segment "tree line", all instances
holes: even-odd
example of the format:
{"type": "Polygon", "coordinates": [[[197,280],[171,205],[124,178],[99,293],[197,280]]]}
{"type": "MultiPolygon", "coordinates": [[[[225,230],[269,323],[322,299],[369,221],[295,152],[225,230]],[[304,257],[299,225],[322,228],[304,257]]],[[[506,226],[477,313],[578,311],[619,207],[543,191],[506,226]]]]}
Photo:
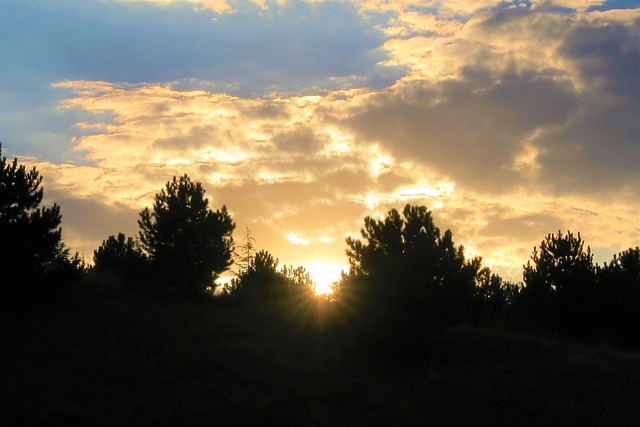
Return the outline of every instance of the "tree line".
{"type": "Polygon", "coordinates": [[[279,266],[279,260],[266,250],[257,250],[247,227],[243,243],[235,247],[233,235],[236,226],[225,205],[216,210],[211,209],[203,187],[188,176],[174,177],[156,194],[151,208],[144,208],[139,214],[137,236],[109,235],[94,252],[90,267],[78,253],[71,254],[61,238],[61,216],[59,206],[43,207],[42,178],[35,167],[28,170],[15,159],[11,162],[4,158],[0,147],[0,252],[4,273],[0,294],[4,298],[44,295],[55,296],[69,283],[79,280],[87,273],[116,275],[126,287],[135,292],[172,298],[216,298],[238,301],[300,300],[328,305],[358,331],[395,341],[397,346],[413,346],[426,331],[436,331],[463,322],[497,325],[552,333],[575,338],[604,339],[625,345],[637,346],[635,312],[640,303],[640,247],[630,248],[613,256],[611,261],[601,266],[593,262],[593,255],[579,233],[559,232],[545,236],[523,269],[523,281],[518,283],[506,281],[484,266],[480,257],[467,257],[464,246],[454,244],[452,230],[440,231],[427,207],[407,204],[401,211],[392,208],[382,220],[366,216],[359,238],[346,238],[349,268],[334,285],[334,292],[328,297],[316,296],[314,282],[304,267],[279,266]],[[235,262],[236,267],[232,281],[216,289],[215,282],[235,262]]]}

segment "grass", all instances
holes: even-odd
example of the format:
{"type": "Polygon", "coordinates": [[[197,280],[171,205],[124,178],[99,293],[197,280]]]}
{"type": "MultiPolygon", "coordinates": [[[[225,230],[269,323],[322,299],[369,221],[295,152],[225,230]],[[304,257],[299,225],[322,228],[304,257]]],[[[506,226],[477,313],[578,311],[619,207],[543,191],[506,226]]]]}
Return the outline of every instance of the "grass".
{"type": "Polygon", "coordinates": [[[300,316],[282,315],[284,307],[263,307],[250,304],[165,302],[119,293],[77,291],[55,304],[3,304],[0,329],[0,411],[9,425],[206,425],[387,426],[391,425],[474,426],[516,425],[521,426],[635,426],[640,418],[640,355],[603,346],[593,346],[468,326],[456,327],[436,336],[421,338],[428,342],[410,364],[401,357],[375,357],[384,343],[375,343],[345,334],[329,333],[299,326],[300,316]]]}

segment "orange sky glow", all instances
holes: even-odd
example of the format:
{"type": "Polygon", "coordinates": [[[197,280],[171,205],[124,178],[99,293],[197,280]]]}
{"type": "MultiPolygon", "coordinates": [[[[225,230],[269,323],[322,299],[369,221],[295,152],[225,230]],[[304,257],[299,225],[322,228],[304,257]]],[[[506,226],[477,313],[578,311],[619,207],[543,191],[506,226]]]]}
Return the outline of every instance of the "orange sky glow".
{"type": "MultiPolygon", "coordinates": [[[[45,199],[61,205],[64,242],[89,258],[106,236],[120,232],[136,236],[138,214],[172,176],[186,173],[204,186],[213,209],[226,205],[237,226],[236,243],[242,243],[242,231],[249,226],[257,248],[268,250],[284,264],[305,266],[323,290],[347,267],[345,237],[357,235],[366,215],[381,216],[408,203],[428,206],[438,227],[452,229],[455,242],[507,279],[518,281],[533,248],[550,232],[568,229],[580,233],[601,263],[623,249],[640,245],[640,8],[636,2],[554,0],[526,1],[338,1],[112,0],[71,2],[57,11],[62,22],[55,47],[38,49],[42,34],[32,34],[32,44],[15,39],[16,60],[1,77],[0,96],[12,109],[0,123],[3,154],[36,166],[44,177],[45,199]],[[32,66],[45,49],[49,68],[32,66]],[[81,30],[69,29],[77,16],[85,20],[81,30]]],[[[0,6],[0,16],[17,15],[21,6],[0,6]]],[[[53,1],[28,2],[51,11],[53,1]]]]}

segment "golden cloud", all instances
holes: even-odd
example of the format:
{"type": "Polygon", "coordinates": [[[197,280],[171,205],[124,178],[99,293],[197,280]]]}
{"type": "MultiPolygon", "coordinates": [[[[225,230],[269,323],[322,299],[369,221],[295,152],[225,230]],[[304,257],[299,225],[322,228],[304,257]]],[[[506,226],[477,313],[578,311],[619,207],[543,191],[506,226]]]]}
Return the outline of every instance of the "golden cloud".
{"type": "MultiPolygon", "coordinates": [[[[391,38],[383,45],[392,58],[388,62],[409,67],[410,74],[385,90],[342,90],[314,96],[272,96],[245,98],[202,90],[179,90],[171,85],[143,84],[133,85],[88,81],[63,81],[53,86],[75,93],[59,106],[96,114],[96,123],[84,118],[76,124],[77,129],[91,129],[93,134],[75,137],[75,148],[86,154],[89,167],[33,161],[45,177],[45,187],[72,207],[93,200],[92,211],[121,212],[120,221],[111,230],[67,214],[73,221],[64,223],[65,237],[71,247],[97,245],[108,235],[87,237],[81,231],[93,228],[109,234],[135,229],[135,212],[151,204],[153,196],[171,176],[185,173],[203,183],[214,206],[227,204],[240,229],[250,225],[259,246],[268,249],[288,264],[304,264],[314,258],[344,263],[344,236],[356,234],[365,215],[384,215],[388,209],[410,203],[432,207],[438,226],[453,229],[456,242],[469,247],[467,252],[482,255],[487,263],[514,280],[534,247],[547,233],[562,229],[581,231],[587,243],[613,252],[640,244],[640,195],[627,185],[635,176],[632,171],[616,172],[599,157],[599,144],[581,144],[581,125],[594,117],[604,121],[617,105],[638,107],[605,83],[593,84],[593,60],[581,61],[582,49],[573,39],[577,31],[593,31],[616,24],[622,37],[634,28],[632,20],[618,13],[593,12],[570,16],[548,12],[515,10],[475,17],[463,23],[405,8],[410,2],[385,2],[372,0],[360,3],[364,11],[398,10],[393,24],[420,35],[391,38]],[[602,177],[600,186],[590,181],[588,191],[575,181],[583,169],[602,177]],[[557,167],[552,159],[578,146],[584,155],[557,167]],[[620,185],[612,189],[607,176],[614,174],[620,185]],[[108,112],[114,120],[105,123],[104,113],[108,112]],[[606,100],[608,110],[593,100],[606,100]]],[[[445,2],[448,9],[468,13],[497,5],[497,1],[471,2],[445,2]]],[[[625,157],[633,159],[637,152],[629,148],[625,157]]],[[[624,146],[626,139],[616,145],[612,141],[607,149],[624,146]]],[[[623,123],[608,135],[629,127],[623,123]]]]}

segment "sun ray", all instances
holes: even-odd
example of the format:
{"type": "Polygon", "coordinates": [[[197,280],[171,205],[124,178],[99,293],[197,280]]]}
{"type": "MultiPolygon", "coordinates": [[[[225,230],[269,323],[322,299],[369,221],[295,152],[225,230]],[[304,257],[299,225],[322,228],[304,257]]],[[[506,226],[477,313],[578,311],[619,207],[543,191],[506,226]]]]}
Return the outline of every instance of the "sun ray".
{"type": "Polygon", "coordinates": [[[313,261],[307,264],[306,263],[306,268],[312,278],[316,283],[316,294],[320,295],[323,294],[329,294],[333,292],[332,287],[333,283],[339,280],[341,272],[346,268],[345,266],[327,261],[313,261]]]}

